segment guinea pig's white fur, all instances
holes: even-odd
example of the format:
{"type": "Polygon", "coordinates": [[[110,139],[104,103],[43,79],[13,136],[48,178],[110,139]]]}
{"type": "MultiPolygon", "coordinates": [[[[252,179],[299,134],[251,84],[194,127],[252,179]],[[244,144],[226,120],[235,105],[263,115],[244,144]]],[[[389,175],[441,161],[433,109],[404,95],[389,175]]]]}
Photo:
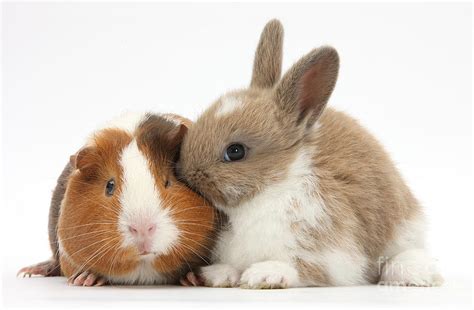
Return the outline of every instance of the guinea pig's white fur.
{"type": "MultiPolygon", "coordinates": [[[[139,150],[136,139],[133,139],[127,147],[122,152],[120,160],[120,164],[123,172],[123,177],[124,183],[120,198],[121,206],[119,220],[120,230],[124,237],[124,246],[134,245],[133,237],[128,229],[129,224],[135,222],[152,221],[156,223],[160,230],[159,234],[155,234],[152,242],[151,251],[155,253],[167,254],[172,247],[177,243],[179,236],[179,230],[171,218],[169,209],[164,208],[162,201],[155,185],[155,180],[150,170],[149,159],[139,150]]],[[[133,133],[139,124],[143,122],[147,115],[143,113],[128,112],[111,121],[107,126],[102,128],[118,128],[133,133]]],[[[144,260],[142,268],[149,268],[150,260],[144,260]]],[[[140,270],[136,272],[140,275],[140,270]]]]}
{"type": "MultiPolygon", "coordinates": [[[[75,156],[76,168],[71,174],[65,196],[61,204],[61,213],[68,212],[59,219],[58,230],[58,240],[61,265],[71,265],[67,273],[72,269],[83,274],[75,277],[81,279],[96,272],[87,270],[86,266],[102,260],[101,265],[96,267],[100,276],[110,283],[125,284],[158,284],[176,282],[181,269],[190,269],[198,260],[204,264],[210,242],[209,234],[213,232],[213,210],[204,200],[185,186],[176,182],[172,161],[177,151],[183,132],[181,126],[189,126],[188,120],[169,114],[160,115],[147,113],[126,113],[100,127],[87,139],[86,146],[75,156]],[[93,176],[101,178],[97,186],[105,186],[88,194],[100,196],[85,197],[81,186],[95,186],[96,181],[79,180],[92,172],[79,166],[91,152],[90,162],[105,161],[93,171],[93,176]],[[77,249],[76,240],[77,236],[70,236],[71,231],[79,221],[83,221],[97,232],[97,241],[81,240],[83,248],[77,249]],[[106,197],[99,192],[104,191],[109,175],[115,179],[116,196],[106,197]],[[92,211],[91,206],[81,207],[90,200],[95,199],[96,208],[103,208],[103,216],[85,218],[92,211]],[[97,243],[101,246],[85,259],[74,256],[97,243]],[[118,247],[116,251],[108,249],[113,246],[118,247]],[[99,229],[95,224],[104,225],[99,229]],[[116,228],[111,224],[117,222],[116,228]]],[[[81,235],[86,235],[94,232],[86,232],[81,235]]]]}
{"type": "Polygon", "coordinates": [[[160,230],[160,234],[155,234],[152,246],[151,251],[156,253],[167,254],[171,247],[177,242],[179,235],[179,231],[169,214],[169,209],[165,209],[155,186],[155,180],[150,172],[148,160],[138,148],[136,141],[133,141],[123,150],[120,162],[123,170],[123,174],[124,184],[120,199],[122,208],[120,212],[119,222],[121,231],[125,238],[124,245],[133,245],[134,241],[127,227],[130,223],[150,221],[156,222],[160,230]]]}
{"type": "MultiPolygon", "coordinates": [[[[155,180],[150,171],[148,159],[138,148],[136,139],[133,139],[127,147],[122,150],[119,163],[123,172],[123,187],[120,198],[119,229],[123,237],[123,246],[133,246],[135,241],[128,227],[131,223],[147,221],[154,221],[159,229],[159,233],[153,234],[151,252],[161,255],[166,254],[177,243],[179,236],[179,231],[169,214],[169,210],[165,209],[155,186],[155,180]]],[[[156,271],[153,265],[153,255],[146,255],[140,262],[136,270],[125,276],[108,276],[107,280],[113,283],[130,284],[160,284],[166,282],[166,277],[156,271]]],[[[139,124],[143,122],[148,115],[145,113],[127,112],[101,126],[96,132],[106,129],[118,129],[133,134],[139,124]]],[[[59,248],[62,255],[68,256],[59,237],[59,248]]],[[[86,145],[92,145],[95,133],[88,140],[86,145]]]]}

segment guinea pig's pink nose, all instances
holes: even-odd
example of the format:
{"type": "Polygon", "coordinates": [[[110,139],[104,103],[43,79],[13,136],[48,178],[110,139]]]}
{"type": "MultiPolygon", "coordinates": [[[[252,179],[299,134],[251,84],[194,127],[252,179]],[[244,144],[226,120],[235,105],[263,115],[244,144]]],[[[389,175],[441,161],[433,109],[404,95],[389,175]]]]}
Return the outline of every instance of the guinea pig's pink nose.
{"type": "Polygon", "coordinates": [[[149,237],[153,235],[156,230],[156,224],[152,223],[147,223],[149,224],[143,224],[139,225],[131,224],[128,228],[131,234],[135,237],[149,237]]]}

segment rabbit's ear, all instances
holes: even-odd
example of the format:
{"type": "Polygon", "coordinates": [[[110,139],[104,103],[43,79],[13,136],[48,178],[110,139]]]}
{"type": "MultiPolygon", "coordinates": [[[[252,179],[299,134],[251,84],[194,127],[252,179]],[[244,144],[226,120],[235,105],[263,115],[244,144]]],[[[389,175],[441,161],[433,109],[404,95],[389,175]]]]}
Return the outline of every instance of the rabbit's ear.
{"type": "Polygon", "coordinates": [[[281,76],[283,37],[283,27],[279,20],[273,19],[267,23],[262,32],[258,46],[255,54],[252,77],[250,86],[258,88],[272,88],[281,76]]]}
{"type": "Polygon", "coordinates": [[[294,115],[298,125],[303,122],[309,127],[316,121],[323,111],[336,83],[339,66],[339,57],[337,51],[331,47],[320,47],[312,51],[301,59],[289,69],[276,88],[276,101],[285,112],[294,115]]]}

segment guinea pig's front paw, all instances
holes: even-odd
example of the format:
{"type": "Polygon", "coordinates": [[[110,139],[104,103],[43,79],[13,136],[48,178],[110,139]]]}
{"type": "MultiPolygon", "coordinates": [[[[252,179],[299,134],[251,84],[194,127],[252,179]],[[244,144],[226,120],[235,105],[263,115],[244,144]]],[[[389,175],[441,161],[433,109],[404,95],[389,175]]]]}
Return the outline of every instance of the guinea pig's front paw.
{"type": "Polygon", "coordinates": [[[59,276],[60,274],[60,267],[59,262],[53,259],[51,259],[37,264],[22,268],[17,274],[17,276],[22,277],[29,277],[38,275],[47,277],[52,276],[59,276]]]}
{"type": "Polygon", "coordinates": [[[95,286],[101,286],[107,283],[107,281],[105,278],[98,276],[93,273],[92,273],[86,271],[79,273],[73,275],[73,276],[69,277],[68,282],[69,285],[78,286],[88,286],[86,287],[95,286]]]}
{"type": "Polygon", "coordinates": [[[237,286],[239,281],[240,273],[237,269],[227,264],[213,264],[215,265],[206,266],[201,268],[200,276],[204,282],[205,286],[212,287],[233,287],[237,286]]]}
{"type": "Polygon", "coordinates": [[[184,276],[186,277],[181,278],[179,281],[182,286],[203,286],[204,284],[202,278],[195,273],[191,271],[184,276]]]}
{"type": "Polygon", "coordinates": [[[250,289],[278,289],[298,286],[299,281],[298,278],[298,273],[296,269],[287,263],[276,261],[266,261],[252,264],[249,268],[244,271],[240,280],[240,287],[250,289]]]}

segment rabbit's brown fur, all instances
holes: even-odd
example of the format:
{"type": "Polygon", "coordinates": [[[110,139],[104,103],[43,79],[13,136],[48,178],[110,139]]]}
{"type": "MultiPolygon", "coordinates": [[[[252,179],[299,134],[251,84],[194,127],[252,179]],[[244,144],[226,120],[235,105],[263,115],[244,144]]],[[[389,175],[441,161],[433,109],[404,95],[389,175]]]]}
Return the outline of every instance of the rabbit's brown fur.
{"type": "Polygon", "coordinates": [[[325,285],[350,285],[380,282],[404,285],[437,285],[441,279],[435,270],[427,269],[432,262],[423,249],[423,216],[421,208],[402,179],[389,157],[373,136],[347,115],[325,107],[335,85],[339,66],[338,53],[331,47],[317,48],[302,58],[278,81],[281,68],[282,25],[275,20],[268,23],[263,32],[255,56],[253,75],[250,88],[225,94],[203,113],[189,131],[183,142],[178,171],[185,180],[228,216],[229,225],[221,234],[214,253],[214,265],[202,268],[201,275],[209,286],[236,286],[260,288],[325,285]],[[228,146],[237,143],[245,146],[246,154],[242,160],[228,162],[224,155],[228,146]],[[392,265],[400,265],[402,269],[394,269],[392,265]]]}

